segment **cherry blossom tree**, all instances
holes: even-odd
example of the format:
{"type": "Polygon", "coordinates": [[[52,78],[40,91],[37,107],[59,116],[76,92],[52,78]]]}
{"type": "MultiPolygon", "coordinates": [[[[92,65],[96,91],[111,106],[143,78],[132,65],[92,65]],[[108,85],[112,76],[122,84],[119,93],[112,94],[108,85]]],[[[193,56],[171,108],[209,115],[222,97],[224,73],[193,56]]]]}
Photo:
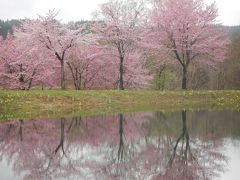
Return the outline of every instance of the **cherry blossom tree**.
{"type": "Polygon", "coordinates": [[[187,89],[187,75],[189,64],[193,61],[199,61],[213,65],[213,61],[221,61],[225,58],[226,47],[228,40],[219,28],[220,26],[216,24],[217,13],[217,9],[214,3],[210,5],[205,5],[203,0],[164,0],[155,7],[153,8],[149,23],[149,30],[146,35],[147,36],[146,41],[150,48],[156,52],[161,54],[162,59],[161,63],[164,64],[168,63],[169,64],[178,63],[182,68],[182,89],[187,89]]]}
{"type": "Polygon", "coordinates": [[[0,83],[1,87],[7,88],[8,86],[9,88],[9,84],[12,84],[12,79],[14,83],[15,82],[19,82],[19,78],[18,75],[13,75],[15,71],[13,65],[13,64],[16,60],[16,56],[17,58],[19,56],[19,52],[16,49],[16,47],[13,41],[13,37],[8,36],[5,41],[2,37],[0,40],[0,79],[1,79],[0,83]],[[18,78],[14,77],[17,76],[18,78]]]}
{"type": "MultiPolygon", "coordinates": [[[[131,70],[131,74],[144,74],[141,61],[142,57],[140,52],[137,47],[138,35],[140,30],[140,26],[145,16],[145,7],[143,1],[135,1],[133,0],[129,1],[125,1],[113,0],[115,1],[110,1],[101,5],[100,10],[98,13],[98,17],[97,21],[93,24],[93,30],[98,38],[99,45],[105,47],[105,49],[102,53],[109,56],[109,60],[114,62],[112,64],[116,67],[111,71],[117,72],[117,83],[120,90],[124,90],[127,79],[125,75],[128,70],[131,70]]],[[[143,78],[140,82],[144,82],[143,78]]]]}
{"type": "Polygon", "coordinates": [[[101,54],[101,49],[94,45],[87,45],[79,44],[77,43],[70,51],[68,54],[68,60],[66,63],[69,68],[74,84],[76,90],[87,89],[93,89],[97,87],[98,87],[98,82],[101,83],[101,74],[104,73],[104,67],[106,67],[107,62],[104,62],[104,61],[100,54],[101,54]]]}
{"type": "Polygon", "coordinates": [[[39,16],[39,19],[35,20],[26,20],[19,29],[17,29],[15,33],[18,37],[20,36],[29,39],[30,37],[35,44],[35,46],[36,46],[44,48],[46,51],[48,50],[54,55],[56,60],[60,63],[61,73],[61,88],[64,89],[66,88],[65,81],[65,71],[66,55],[69,50],[75,45],[76,40],[79,42],[84,33],[83,33],[82,29],[77,29],[77,30],[69,28],[65,25],[56,20],[56,17],[58,13],[54,10],[47,12],[49,13],[45,16],[39,16]]]}
{"type": "Polygon", "coordinates": [[[25,90],[29,90],[33,85],[37,86],[42,85],[51,85],[52,83],[51,78],[54,71],[51,65],[54,65],[53,58],[48,54],[43,52],[43,50],[39,48],[34,46],[29,40],[25,39],[17,38],[11,35],[6,38],[8,39],[0,41],[1,47],[1,55],[0,59],[1,63],[1,71],[0,75],[1,81],[1,86],[7,88],[13,88],[25,90]],[[44,60],[48,58],[48,61],[44,60]]]}

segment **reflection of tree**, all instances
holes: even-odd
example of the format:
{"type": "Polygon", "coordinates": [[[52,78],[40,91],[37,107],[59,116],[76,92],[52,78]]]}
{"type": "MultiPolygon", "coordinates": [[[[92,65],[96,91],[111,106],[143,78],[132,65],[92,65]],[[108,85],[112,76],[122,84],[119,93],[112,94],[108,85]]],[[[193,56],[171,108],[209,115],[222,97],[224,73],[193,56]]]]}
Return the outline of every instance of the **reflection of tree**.
{"type": "Polygon", "coordinates": [[[129,115],[127,118],[133,120],[126,123],[125,117],[122,114],[117,116],[82,117],[75,117],[69,120],[62,118],[59,120],[25,121],[20,121],[1,123],[0,126],[0,157],[5,157],[14,163],[14,172],[21,174],[21,173],[25,174],[25,179],[54,179],[57,177],[68,177],[69,179],[78,177],[82,178],[95,176],[95,172],[99,172],[109,165],[117,163],[119,170],[117,174],[121,174],[124,173],[122,168],[120,168],[121,164],[130,157],[130,149],[129,142],[140,137],[137,124],[141,124],[141,118],[136,118],[138,122],[135,121],[135,116],[129,115]]]}
{"type": "Polygon", "coordinates": [[[81,116],[79,117],[73,117],[70,124],[69,125],[67,132],[68,133],[69,133],[74,130],[74,128],[80,127],[81,126],[81,122],[82,118],[81,116]]]}
{"type": "Polygon", "coordinates": [[[3,157],[14,163],[14,171],[19,174],[24,173],[26,179],[55,179],[59,178],[78,179],[95,179],[101,177],[100,179],[111,179],[115,178],[120,179],[182,179],[186,178],[199,179],[206,179],[211,176],[215,169],[221,169],[224,157],[217,151],[221,144],[221,139],[216,138],[208,140],[205,136],[203,140],[192,136],[191,130],[188,126],[187,114],[184,110],[181,115],[182,120],[178,122],[170,119],[179,119],[179,114],[170,117],[162,113],[149,114],[139,114],[111,116],[83,117],[75,117],[71,119],[67,119],[63,118],[55,120],[29,121],[21,121],[0,123],[0,158],[3,157]],[[146,116],[154,118],[153,120],[146,121],[146,116]],[[158,129],[148,130],[149,127],[158,129]],[[153,122],[158,120],[160,123],[153,122]]]}
{"type": "Polygon", "coordinates": [[[179,138],[178,138],[174,147],[172,156],[170,157],[169,164],[168,162],[169,167],[172,167],[173,162],[176,156],[177,149],[180,142],[181,140],[182,142],[180,154],[182,160],[184,165],[187,165],[188,161],[188,157],[192,160],[194,159],[192,154],[191,152],[189,140],[189,135],[186,122],[186,111],[182,111],[182,132],[179,138]]]}
{"type": "Polygon", "coordinates": [[[117,118],[118,122],[116,130],[119,133],[115,135],[116,137],[116,143],[110,144],[108,144],[108,152],[110,152],[105,155],[105,157],[107,164],[101,168],[101,171],[99,171],[100,176],[107,178],[114,178],[127,179],[131,177],[131,179],[134,177],[136,172],[133,170],[132,163],[137,155],[141,150],[142,145],[140,143],[144,136],[143,131],[143,129],[141,129],[141,125],[144,120],[144,116],[134,115],[127,115],[119,114],[117,118]]]}
{"type": "Polygon", "coordinates": [[[65,119],[63,118],[61,118],[61,127],[60,136],[60,140],[59,144],[55,150],[55,155],[59,150],[61,147],[63,154],[65,154],[64,147],[64,143],[65,129],[65,125],[64,127],[65,123],[65,119]]]}
{"type": "MultiPolygon", "coordinates": [[[[226,161],[225,157],[218,151],[218,147],[216,143],[212,140],[204,142],[199,139],[194,139],[191,141],[187,124],[187,113],[184,109],[181,113],[182,123],[182,130],[179,136],[176,141],[173,145],[172,151],[167,162],[165,173],[163,173],[160,177],[166,178],[177,179],[208,179],[215,175],[222,170],[223,170],[222,166],[226,161]]],[[[221,141],[216,139],[215,139],[215,141],[221,141]]],[[[169,144],[166,145],[169,146],[169,144]]],[[[167,157],[169,156],[164,156],[167,157]]]]}
{"type": "Polygon", "coordinates": [[[23,141],[23,135],[22,132],[23,134],[22,129],[24,123],[23,120],[20,120],[20,124],[19,131],[20,140],[23,141]]]}
{"type": "Polygon", "coordinates": [[[120,114],[119,117],[119,142],[118,157],[118,161],[122,161],[123,160],[124,152],[124,139],[123,141],[124,130],[123,125],[124,127],[124,118],[123,114],[120,114]]]}

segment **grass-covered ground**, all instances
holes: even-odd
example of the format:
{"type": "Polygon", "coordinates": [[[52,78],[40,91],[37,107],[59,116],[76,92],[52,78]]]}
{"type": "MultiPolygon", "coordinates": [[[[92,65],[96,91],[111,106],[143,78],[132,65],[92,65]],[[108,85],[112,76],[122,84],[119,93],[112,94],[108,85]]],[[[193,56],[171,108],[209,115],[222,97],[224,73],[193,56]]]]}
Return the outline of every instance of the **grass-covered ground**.
{"type": "Polygon", "coordinates": [[[206,108],[211,109],[217,108],[218,109],[224,108],[236,110],[240,110],[240,91],[151,91],[147,90],[131,91],[81,91],[69,90],[65,91],[59,90],[46,90],[42,91],[40,90],[26,91],[4,90],[0,90],[0,120],[20,119],[43,118],[77,115],[89,115],[115,113],[124,112],[147,111],[156,111],[174,109],[206,108]]]}

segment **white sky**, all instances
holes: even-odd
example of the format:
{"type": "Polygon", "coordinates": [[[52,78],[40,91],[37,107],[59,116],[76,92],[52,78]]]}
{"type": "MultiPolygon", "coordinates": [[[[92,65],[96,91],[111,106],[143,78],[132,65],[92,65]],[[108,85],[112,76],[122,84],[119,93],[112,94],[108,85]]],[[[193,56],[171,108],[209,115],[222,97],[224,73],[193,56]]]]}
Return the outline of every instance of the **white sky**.
{"type": "MultiPolygon", "coordinates": [[[[0,0],[0,19],[11,19],[32,18],[36,18],[38,14],[43,15],[50,9],[56,8],[55,9],[60,11],[58,18],[65,22],[69,21],[84,20],[90,20],[92,16],[91,17],[92,13],[99,7],[97,6],[107,0],[0,0]]],[[[219,22],[225,25],[240,25],[240,0],[216,0],[217,5],[219,9],[219,22]]],[[[215,1],[213,0],[204,0],[208,3],[215,1]]]]}

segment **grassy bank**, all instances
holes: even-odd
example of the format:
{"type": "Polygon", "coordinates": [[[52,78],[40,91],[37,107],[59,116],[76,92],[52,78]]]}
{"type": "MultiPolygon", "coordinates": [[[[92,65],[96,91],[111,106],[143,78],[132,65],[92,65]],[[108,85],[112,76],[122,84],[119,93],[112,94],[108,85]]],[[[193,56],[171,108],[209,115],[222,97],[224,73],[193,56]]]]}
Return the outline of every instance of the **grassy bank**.
{"type": "Polygon", "coordinates": [[[4,90],[0,90],[0,120],[19,119],[41,118],[58,117],[69,115],[77,115],[75,114],[88,115],[103,114],[123,112],[142,111],[153,111],[163,109],[201,108],[225,108],[239,110],[240,108],[240,91],[148,91],[144,90],[136,91],[79,91],[69,90],[65,91],[59,90],[48,90],[40,91],[42,90],[24,91],[4,90]]]}

